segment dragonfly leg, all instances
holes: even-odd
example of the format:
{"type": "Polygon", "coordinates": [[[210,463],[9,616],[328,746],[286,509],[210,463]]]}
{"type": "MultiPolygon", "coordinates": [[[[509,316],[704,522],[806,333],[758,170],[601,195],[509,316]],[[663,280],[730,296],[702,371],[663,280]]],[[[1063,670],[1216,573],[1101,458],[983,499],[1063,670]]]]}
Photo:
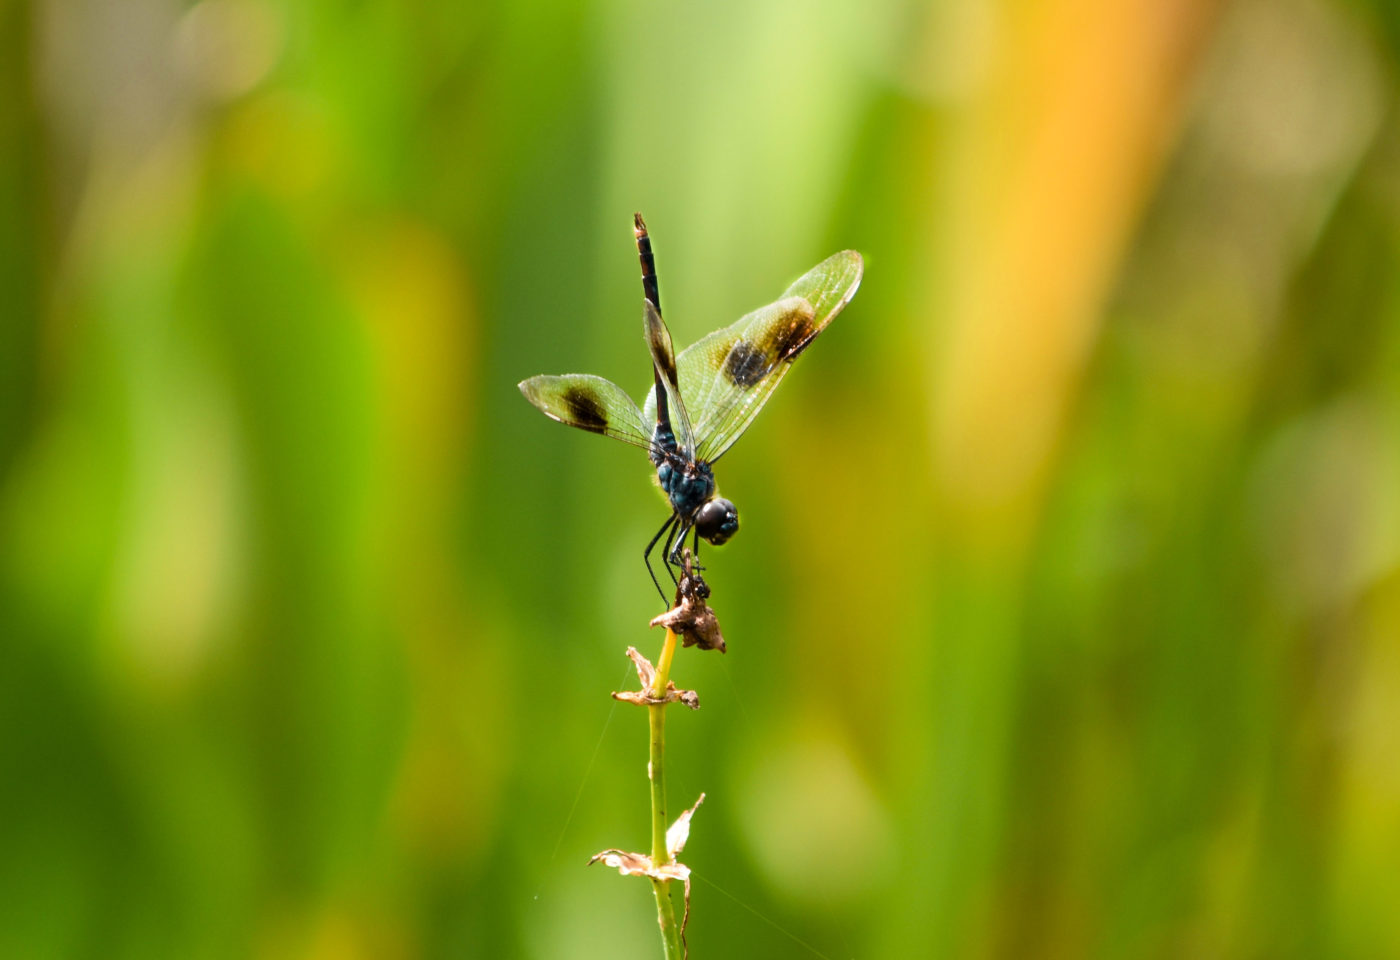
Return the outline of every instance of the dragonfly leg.
{"type": "Polygon", "coordinates": [[[667,537],[663,549],[663,554],[668,572],[678,587],[679,584],[673,567],[679,565],[679,561],[676,556],[688,530],[677,518],[677,525],[667,537]],[[673,538],[676,542],[673,548],[673,538]]]}
{"type": "MultiPolygon", "coordinates": [[[[648,544],[644,551],[644,562],[656,588],[663,601],[667,603],[667,597],[661,587],[650,562],[650,555],[658,540],[669,531],[674,532],[673,528],[679,519],[674,512],[648,544]]],[[[670,537],[667,535],[666,549],[669,549],[670,537]]],[[[670,567],[668,562],[665,567],[670,573],[670,567]]],[[[665,559],[665,552],[663,552],[663,562],[665,559]]]]}
{"type": "MultiPolygon", "coordinates": [[[[693,526],[685,532],[692,535],[692,547],[689,552],[690,554],[691,570],[696,573],[704,569],[699,563],[699,546],[700,538],[698,526],[693,526]]],[[[679,555],[682,551],[683,543],[677,543],[675,552],[679,555]]],[[[684,566],[684,559],[678,556],[677,561],[678,565],[684,566]]],[[[683,541],[685,534],[681,535],[683,541]]]]}

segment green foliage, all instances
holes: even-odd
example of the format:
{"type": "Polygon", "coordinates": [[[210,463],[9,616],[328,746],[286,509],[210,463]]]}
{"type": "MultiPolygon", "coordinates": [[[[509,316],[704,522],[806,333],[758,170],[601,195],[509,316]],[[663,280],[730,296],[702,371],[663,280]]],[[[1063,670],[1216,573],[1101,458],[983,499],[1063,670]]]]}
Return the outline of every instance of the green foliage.
{"type": "Polygon", "coordinates": [[[704,553],[728,654],[678,653],[673,675],[704,707],[674,713],[667,734],[671,808],[708,793],[684,859],[694,872],[693,956],[1184,957],[1367,958],[1400,955],[1400,781],[1400,376],[1400,152],[1393,14],[1358,0],[1045,6],[759,4],[288,4],[275,0],[67,5],[41,0],[0,7],[0,957],[605,957],[655,955],[657,934],[646,890],[583,863],[600,848],[646,848],[641,727],[606,697],[631,681],[623,649],[659,645],[641,548],[666,515],[636,451],[550,424],[519,397],[516,382],[538,372],[593,371],[642,396],[648,382],[631,214],[643,210],[653,233],[666,318],[679,347],[777,296],[804,269],[840,248],[866,256],[865,285],[716,472],[745,523],[731,544],[704,553]]]}

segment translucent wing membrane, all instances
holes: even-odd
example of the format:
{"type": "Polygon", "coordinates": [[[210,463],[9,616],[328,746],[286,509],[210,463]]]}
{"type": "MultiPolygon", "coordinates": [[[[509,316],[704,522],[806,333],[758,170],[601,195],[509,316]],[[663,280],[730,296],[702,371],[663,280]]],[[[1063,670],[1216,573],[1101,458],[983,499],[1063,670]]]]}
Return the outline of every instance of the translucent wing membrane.
{"type": "MultiPolygon", "coordinates": [[[[650,299],[644,299],[644,313],[646,337],[655,368],[666,393],[669,424],[682,452],[688,456],[693,454],[695,445],[691,422],[682,397],[678,379],[677,364],[669,331],[655,306],[650,299]]],[[[647,423],[656,423],[654,398],[648,408],[647,423]]],[[[656,390],[653,384],[652,393],[656,390]]]]}
{"type": "MultiPolygon", "coordinates": [[[[854,295],[862,276],[863,262],[856,251],[844,251],[829,258],[795,281],[780,299],[701,339],[680,353],[676,362],[681,394],[689,401],[698,458],[711,462],[720,458],[747,428],[799,356],[854,295]]],[[[649,394],[644,415],[646,423],[654,421],[655,397],[649,394]]]]}
{"type": "Polygon", "coordinates": [[[646,427],[637,406],[621,388],[604,378],[587,374],[570,374],[559,376],[539,375],[518,384],[522,394],[535,406],[552,419],[583,430],[608,436],[650,450],[652,431],[646,427]]]}

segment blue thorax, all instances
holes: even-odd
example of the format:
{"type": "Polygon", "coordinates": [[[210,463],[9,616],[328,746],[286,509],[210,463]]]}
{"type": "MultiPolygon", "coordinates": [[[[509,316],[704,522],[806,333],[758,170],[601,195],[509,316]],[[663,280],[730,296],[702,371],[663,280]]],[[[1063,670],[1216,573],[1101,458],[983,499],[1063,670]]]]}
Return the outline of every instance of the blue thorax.
{"type": "Polygon", "coordinates": [[[677,514],[689,521],[698,509],[715,495],[715,481],[710,465],[702,461],[688,460],[680,451],[671,430],[666,426],[658,425],[653,435],[651,458],[656,465],[658,481],[677,514]]]}

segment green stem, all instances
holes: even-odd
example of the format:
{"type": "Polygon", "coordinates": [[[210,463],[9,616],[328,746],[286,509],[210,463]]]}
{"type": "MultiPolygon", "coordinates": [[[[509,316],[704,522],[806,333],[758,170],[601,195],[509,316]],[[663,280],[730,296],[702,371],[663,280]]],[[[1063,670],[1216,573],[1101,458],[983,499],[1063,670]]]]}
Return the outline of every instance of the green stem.
{"type": "MultiPolygon", "coordinates": [[[[651,855],[653,864],[659,866],[670,863],[671,859],[666,845],[667,817],[664,768],[664,735],[665,703],[648,705],[650,733],[649,775],[651,788],[652,841],[651,855]]],[[[658,910],[658,921],[661,931],[667,960],[682,960],[683,956],[680,930],[671,896],[671,881],[652,880],[658,910]]],[[[669,628],[650,691],[653,697],[663,697],[667,687],[670,669],[676,645],[676,635],[669,628]]]]}

